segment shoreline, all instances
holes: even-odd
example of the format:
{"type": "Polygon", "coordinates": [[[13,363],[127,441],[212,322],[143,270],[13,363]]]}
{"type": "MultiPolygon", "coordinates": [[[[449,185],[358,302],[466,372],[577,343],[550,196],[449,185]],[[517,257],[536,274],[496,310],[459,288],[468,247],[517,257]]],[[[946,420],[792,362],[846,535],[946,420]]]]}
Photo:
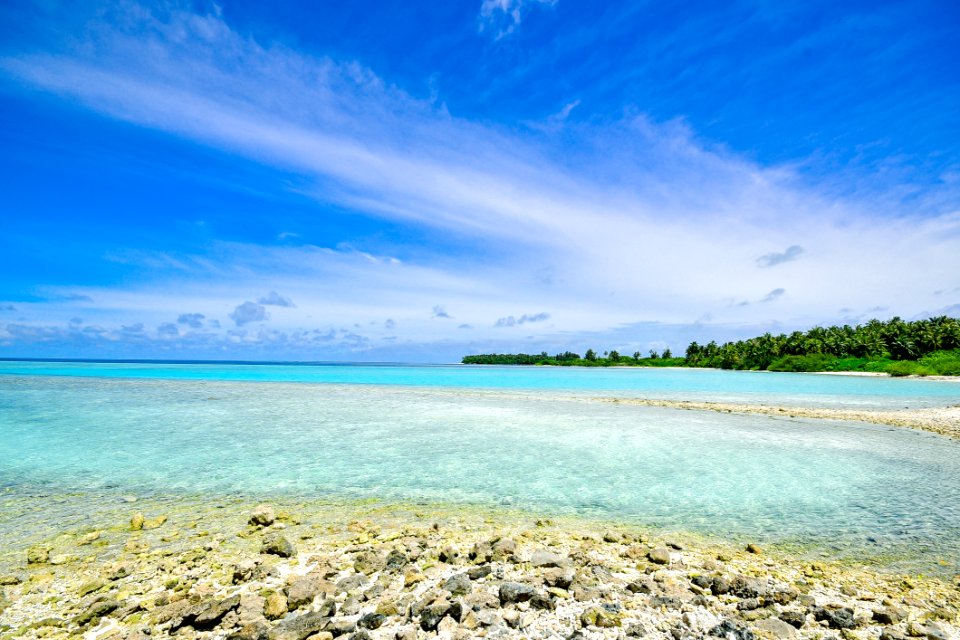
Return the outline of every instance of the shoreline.
{"type": "Polygon", "coordinates": [[[125,503],[114,517],[61,533],[48,543],[18,549],[19,567],[0,577],[0,637],[30,637],[144,640],[176,632],[177,637],[277,640],[338,637],[364,639],[573,637],[586,638],[644,637],[659,640],[733,633],[735,638],[813,639],[840,633],[849,638],[955,637],[960,630],[960,576],[945,578],[884,573],[850,563],[802,559],[789,553],[618,524],[568,519],[537,519],[529,513],[413,504],[274,502],[269,509],[244,498],[226,502],[157,512],[149,500],[125,503]]]}
{"type": "Polygon", "coordinates": [[[898,410],[821,408],[761,405],[719,402],[609,397],[595,397],[595,401],[609,403],[726,413],[767,415],[777,417],[806,418],[865,422],[925,431],[960,440],[960,406],[920,408],[898,410]]]}

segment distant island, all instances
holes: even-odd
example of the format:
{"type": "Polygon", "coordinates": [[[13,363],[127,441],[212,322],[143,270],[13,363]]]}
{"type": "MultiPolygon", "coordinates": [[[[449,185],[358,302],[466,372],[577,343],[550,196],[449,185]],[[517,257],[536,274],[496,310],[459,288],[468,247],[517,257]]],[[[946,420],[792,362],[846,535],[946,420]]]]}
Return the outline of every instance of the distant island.
{"type": "Polygon", "coordinates": [[[683,357],[675,357],[668,348],[661,353],[651,351],[645,356],[638,352],[626,356],[615,350],[604,351],[601,355],[589,348],[583,356],[569,351],[554,355],[543,352],[539,354],[485,354],[463,356],[462,364],[526,365],[607,367],[612,366],[669,367],[689,367],[796,372],[856,371],[886,373],[895,376],[960,375],[960,319],[943,316],[917,321],[904,321],[897,316],[887,321],[874,320],[855,326],[816,327],[804,332],[774,335],[767,333],[750,339],[720,344],[712,341],[704,346],[692,341],[683,357]]]}

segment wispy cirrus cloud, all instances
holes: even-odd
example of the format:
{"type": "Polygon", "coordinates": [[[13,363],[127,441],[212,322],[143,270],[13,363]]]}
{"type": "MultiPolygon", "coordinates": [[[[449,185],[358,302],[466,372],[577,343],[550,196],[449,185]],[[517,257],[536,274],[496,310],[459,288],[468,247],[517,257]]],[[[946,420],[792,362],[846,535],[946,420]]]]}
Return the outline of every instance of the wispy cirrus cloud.
{"type": "Polygon", "coordinates": [[[478,29],[481,33],[490,34],[494,39],[498,40],[515,32],[521,24],[525,13],[532,6],[540,5],[545,6],[551,6],[556,4],[558,0],[482,0],[478,21],[478,29]]]}
{"type": "MultiPolygon", "coordinates": [[[[433,101],[418,100],[358,63],[305,53],[236,32],[220,14],[130,4],[119,19],[94,21],[82,36],[37,50],[25,50],[0,57],[0,73],[10,85],[49,93],[102,116],[195,143],[297,176],[297,192],[359,216],[444,235],[457,247],[485,250],[442,253],[431,247],[408,247],[404,260],[359,249],[316,247],[284,231],[281,246],[211,242],[200,251],[113,251],[109,258],[149,275],[130,285],[105,289],[83,288],[63,295],[86,296],[96,326],[141,328],[123,335],[143,336],[170,319],[199,332],[193,321],[179,322],[180,309],[193,309],[220,340],[239,344],[317,329],[322,335],[361,320],[379,325],[352,348],[366,348],[402,326],[401,348],[452,339],[454,323],[431,322],[451,309],[478,341],[501,339],[491,330],[537,322],[540,314],[513,316],[518,308],[551,308],[550,331],[567,338],[602,327],[612,331],[652,317],[675,327],[709,317],[716,326],[822,322],[842,307],[865,309],[880,303],[905,316],[935,306],[924,292],[955,286],[960,216],[957,209],[930,211],[909,219],[897,205],[822,192],[785,166],[764,166],[703,140],[681,119],[659,122],[631,106],[586,124],[557,119],[534,134],[452,115],[433,101]],[[729,300],[755,300],[758,290],[777,305],[730,304],[729,300]],[[248,325],[269,320],[270,330],[252,331],[248,325]],[[266,289],[269,295],[236,304],[266,289]],[[762,269],[787,262],[790,269],[762,269]],[[272,319],[265,307],[278,306],[272,319]]],[[[504,0],[489,3],[488,11],[516,27],[530,4],[504,0]]],[[[38,326],[46,326],[47,300],[22,305],[38,326]]]]}

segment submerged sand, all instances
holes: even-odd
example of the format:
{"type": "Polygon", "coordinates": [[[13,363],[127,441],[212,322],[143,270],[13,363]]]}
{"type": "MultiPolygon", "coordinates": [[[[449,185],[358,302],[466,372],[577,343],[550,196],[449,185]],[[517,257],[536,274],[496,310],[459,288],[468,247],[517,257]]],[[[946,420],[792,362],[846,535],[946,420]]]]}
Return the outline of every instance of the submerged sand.
{"type": "Polygon", "coordinates": [[[960,439],[960,406],[895,410],[819,408],[758,405],[754,404],[652,399],[608,398],[595,398],[599,401],[632,405],[661,407],[685,410],[710,411],[728,413],[755,414],[783,417],[792,417],[866,422],[922,430],[953,438],[960,439]]]}

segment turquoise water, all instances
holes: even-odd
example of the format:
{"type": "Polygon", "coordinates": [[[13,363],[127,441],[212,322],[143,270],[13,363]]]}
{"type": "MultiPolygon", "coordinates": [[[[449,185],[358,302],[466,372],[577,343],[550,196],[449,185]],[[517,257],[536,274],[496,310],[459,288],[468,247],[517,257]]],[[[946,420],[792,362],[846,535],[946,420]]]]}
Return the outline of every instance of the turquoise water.
{"type": "Polygon", "coordinates": [[[48,362],[0,361],[0,375],[26,375],[217,381],[297,382],[417,386],[426,387],[536,391],[565,391],[576,394],[695,400],[880,409],[939,406],[960,403],[960,382],[931,380],[692,369],[539,367],[472,366],[454,365],[387,365],[219,364],[48,362]]]}
{"type": "MultiPolygon", "coordinates": [[[[960,566],[960,443],[933,434],[864,424],[687,411],[596,402],[586,396],[671,394],[687,399],[750,397],[772,403],[778,398],[806,398],[826,405],[914,406],[956,403],[954,383],[697,371],[629,370],[625,371],[442,367],[169,366],[3,363],[4,369],[30,375],[0,374],[0,485],[8,495],[54,496],[80,492],[95,500],[116,500],[121,496],[285,496],[430,501],[508,506],[549,513],[608,518],[737,538],[811,545],[841,556],[882,557],[895,554],[902,566],[956,572],[960,566]],[[838,397],[822,391],[834,383],[846,394],[838,397]],[[311,383],[277,381],[283,377],[310,377],[311,383]],[[793,380],[801,381],[802,393],[789,391],[793,380]],[[897,388],[895,400],[877,391],[897,388]],[[720,380],[729,380],[733,390],[720,388],[720,380]]],[[[39,500],[35,522],[55,517],[39,500]]]]}

